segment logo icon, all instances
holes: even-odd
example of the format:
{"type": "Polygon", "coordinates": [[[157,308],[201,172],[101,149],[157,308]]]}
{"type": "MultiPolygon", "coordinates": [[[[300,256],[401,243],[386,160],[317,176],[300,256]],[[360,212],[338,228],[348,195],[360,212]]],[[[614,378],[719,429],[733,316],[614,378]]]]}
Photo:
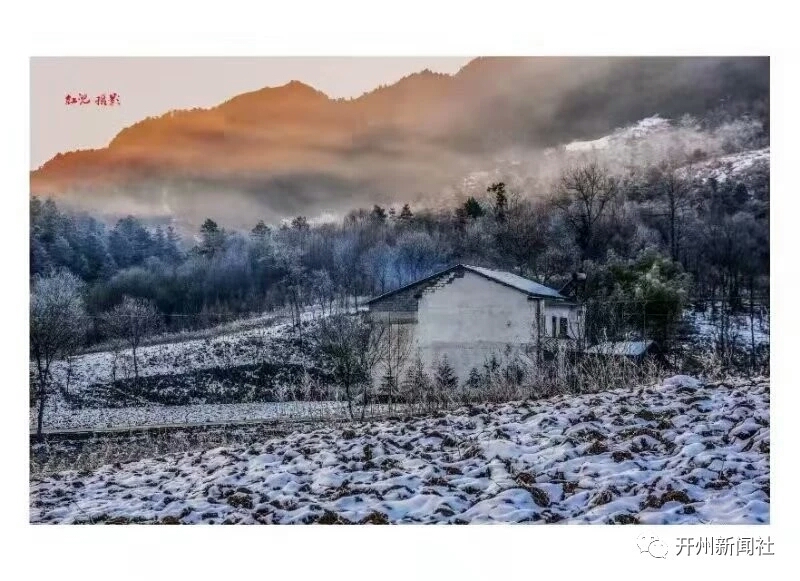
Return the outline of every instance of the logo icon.
{"type": "Polygon", "coordinates": [[[666,544],[661,541],[658,537],[647,535],[640,535],[637,540],[637,546],[639,549],[640,553],[647,553],[654,558],[665,559],[668,553],[668,548],[666,544]]]}

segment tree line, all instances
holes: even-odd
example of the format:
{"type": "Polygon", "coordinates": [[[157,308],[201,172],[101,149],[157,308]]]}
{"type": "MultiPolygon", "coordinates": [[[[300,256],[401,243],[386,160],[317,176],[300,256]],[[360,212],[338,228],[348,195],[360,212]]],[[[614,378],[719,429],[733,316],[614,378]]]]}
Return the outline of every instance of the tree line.
{"type": "MultiPolygon", "coordinates": [[[[350,211],[339,223],[314,224],[302,215],[277,226],[258,221],[248,232],[225,229],[210,218],[203,223],[194,240],[182,240],[172,226],[149,226],[131,215],[110,226],[91,216],[62,211],[52,200],[31,199],[31,277],[44,276],[65,269],[84,283],[84,305],[94,322],[130,297],[147,300],[157,309],[167,330],[213,323],[229,318],[289,306],[294,314],[310,304],[329,309],[334,305],[346,306],[361,297],[381,294],[459,262],[505,269],[558,288],[569,281],[572,272],[586,272],[585,299],[660,302],[659,311],[680,309],[690,297],[702,297],[742,311],[754,298],[769,294],[769,168],[757,168],[733,180],[693,174],[690,158],[682,158],[626,174],[614,174],[596,162],[585,162],[565,171],[549,196],[531,197],[500,182],[491,184],[483,197],[470,197],[454,208],[361,208],[350,211]]],[[[104,331],[93,323],[88,338],[101,339],[104,331]]]]}

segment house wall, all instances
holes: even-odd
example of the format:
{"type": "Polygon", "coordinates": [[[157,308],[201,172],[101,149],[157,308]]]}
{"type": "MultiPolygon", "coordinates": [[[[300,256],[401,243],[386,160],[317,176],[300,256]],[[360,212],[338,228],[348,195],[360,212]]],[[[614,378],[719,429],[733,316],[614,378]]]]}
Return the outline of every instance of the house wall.
{"type": "Polygon", "coordinates": [[[463,276],[463,271],[453,271],[431,279],[392,294],[375,302],[370,305],[370,314],[374,319],[393,324],[398,323],[404,324],[417,322],[418,315],[419,299],[423,294],[432,292],[449,284],[456,278],[463,276]]]}
{"type": "Polygon", "coordinates": [[[576,338],[581,328],[578,306],[562,305],[542,299],[531,299],[524,293],[469,271],[456,271],[387,297],[370,305],[370,314],[374,319],[385,323],[404,324],[410,333],[412,344],[411,360],[419,355],[427,369],[431,370],[435,362],[446,356],[461,381],[465,380],[473,366],[481,370],[485,362],[494,354],[502,361],[506,356],[515,354],[526,360],[528,351],[536,345],[538,332],[536,325],[537,307],[544,316],[543,336],[551,336],[551,316],[568,317],[568,334],[576,338]]]}
{"type": "Polygon", "coordinates": [[[584,331],[584,323],[582,315],[582,311],[577,305],[561,304],[554,302],[546,301],[544,308],[544,318],[543,335],[547,337],[553,337],[552,317],[556,316],[556,333],[560,338],[558,326],[562,317],[567,318],[567,334],[570,339],[580,339],[584,331]]]}
{"type": "Polygon", "coordinates": [[[414,343],[425,365],[430,368],[435,362],[446,356],[459,378],[464,381],[473,367],[481,369],[486,360],[494,354],[500,358],[505,354],[515,352],[524,354],[525,347],[535,344],[536,331],[534,326],[537,301],[528,299],[525,294],[467,271],[463,276],[453,279],[447,284],[426,290],[418,301],[417,323],[414,327],[414,343]]]}

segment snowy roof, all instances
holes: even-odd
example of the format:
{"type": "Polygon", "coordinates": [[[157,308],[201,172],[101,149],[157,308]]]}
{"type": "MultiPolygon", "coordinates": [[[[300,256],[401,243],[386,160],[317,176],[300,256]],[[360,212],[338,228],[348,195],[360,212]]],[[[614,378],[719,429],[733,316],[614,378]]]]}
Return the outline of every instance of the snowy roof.
{"type": "Polygon", "coordinates": [[[521,291],[529,295],[549,297],[559,299],[566,298],[556,290],[515,274],[504,271],[493,270],[481,267],[466,265],[461,265],[465,269],[476,273],[521,291]]]}
{"type": "Polygon", "coordinates": [[[586,349],[584,353],[591,354],[595,354],[638,357],[643,355],[655,344],[651,339],[644,341],[634,341],[606,342],[598,344],[586,349]]]}
{"type": "Polygon", "coordinates": [[[457,269],[469,271],[524,293],[530,296],[542,297],[565,301],[565,297],[556,290],[528,279],[508,272],[462,264],[458,264],[447,269],[383,294],[368,301],[367,304],[373,303],[397,293],[434,279],[457,269]]]}

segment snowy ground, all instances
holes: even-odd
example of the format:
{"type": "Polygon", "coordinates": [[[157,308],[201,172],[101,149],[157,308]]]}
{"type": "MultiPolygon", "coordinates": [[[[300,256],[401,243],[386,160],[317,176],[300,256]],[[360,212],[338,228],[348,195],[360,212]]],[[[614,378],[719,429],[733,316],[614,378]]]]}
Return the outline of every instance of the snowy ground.
{"type": "MultiPolygon", "coordinates": [[[[206,404],[177,406],[149,406],[108,408],[58,409],[48,408],[44,423],[44,432],[77,429],[119,428],[130,427],[237,422],[250,421],[278,421],[289,418],[293,420],[316,419],[330,419],[347,417],[347,407],[345,402],[315,402],[292,401],[279,403],[206,404]]],[[[29,414],[31,431],[36,427],[36,408],[31,408],[29,414]]]]}
{"type": "MultiPolygon", "coordinates": [[[[276,399],[294,399],[288,392],[279,398],[276,390],[297,384],[298,374],[305,370],[315,372],[314,364],[306,346],[291,328],[289,322],[278,318],[265,327],[235,330],[210,337],[142,347],[139,351],[140,380],[137,393],[133,388],[130,354],[126,351],[116,358],[116,384],[111,381],[115,355],[110,352],[96,352],[74,357],[69,366],[64,362],[55,362],[53,368],[54,381],[69,391],[70,402],[57,390],[48,398],[44,418],[45,430],[123,427],[154,425],[283,419],[291,416],[297,419],[314,419],[341,416],[342,404],[335,402],[293,402],[286,404],[268,403],[276,399]]],[[[717,332],[717,322],[708,308],[705,312],[686,310],[685,318],[693,330],[696,343],[709,345],[717,332]]],[[[750,324],[747,315],[737,315],[730,318],[731,329],[742,348],[750,348],[750,324]]],[[[761,312],[755,322],[754,336],[757,345],[769,345],[769,315],[761,312]]],[[[320,317],[320,313],[311,309],[302,315],[308,322],[320,317]]],[[[29,409],[30,428],[35,429],[37,408],[29,409]]],[[[320,394],[315,399],[324,399],[327,394],[320,394]]]]}
{"type": "MultiPolygon", "coordinates": [[[[151,345],[139,348],[137,354],[140,377],[167,374],[178,374],[201,369],[218,368],[253,363],[269,356],[267,349],[269,343],[291,334],[291,323],[279,322],[265,327],[227,333],[212,337],[151,345]]],[[[110,350],[75,356],[69,363],[62,361],[54,363],[52,371],[54,379],[63,385],[67,383],[67,373],[71,374],[69,380],[70,391],[80,391],[93,383],[111,383],[115,356],[110,350]]],[[[116,358],[116,378],[121,379],[133,375],[132,362],[129,349],[123,349],[116,358]]]]}
{"type": "Polygon", "coordinates": [[[769,379],[741,380],[706,386],[690,378],[676,377],[654,387],[619,390],[597,394],[467,408],[429,418],[320,429],[241,447],[227,447],[105,467],[89,473],[63,472],[44,479],[31,479],[30,517],[31,523],[124,522],[198,523],[313,523],[365,522],[380,523],[580,522],[591,523],[769,523],[769,379]]]}
{"type": "Polygon", "coordinates": [[[761,149],[749,150],[723,156],[694,165],[682,172],[692,178],[708,179],[712,177],[721,183],[729,179],[739,179],[748,172],[760,164],[769,166],[770,160],[770,147],[761,149]]]}
{"type": "Polygon", "coordinates": [[[265,406],[244,406],[242,414],[229,415],[235,407],[224,405],[211,405],[207,411],[194,404],[221,404],[272,401],[283,386],[295,385],[304,368],[313,374],[317,370],[302,336],[321,315],[317,310],[309,309],[301,315],[305,325],[302,331],[295,330],[285,318],[271,318],[261,328],[234,329],[208,337],[142,346],[137,353],[139,380],[135,382],[130,349],[87,353],[73,357],[68,361],[55,361],[51,369],[53,384],[62,388],[54,391],[47,399],[44,423],[46,428],[142,424],[145,418],[175,418],[179,421],[190,421],[184,418],[215,416],[246,419],[263,417],[265,406]],[[163,410],[162,405],[174,407],[172,411],[163,410]],[[65,399],[62,389],[69,394],[65,399]]]}
{"type": "MultiPolygon", "coordinates": [[[[684,314],[684,319],[690,323],[700,343],[711,343],[719,333],[720,322],[718,313],[714,313],[708,308],[704,311],[689,309],[684,314]]],[[[751,322],[748,314],[738,314],[729,316],[728,324],[730,328],[727,333],[737,342],[740,347],[749,348],[751,344],[751,322]]],[[[769,312],[762,307],[759,307],[753,321],[752,330],[752,337],[757,347],[763,345],[769,346],[770,338],[769,312]]]]}

